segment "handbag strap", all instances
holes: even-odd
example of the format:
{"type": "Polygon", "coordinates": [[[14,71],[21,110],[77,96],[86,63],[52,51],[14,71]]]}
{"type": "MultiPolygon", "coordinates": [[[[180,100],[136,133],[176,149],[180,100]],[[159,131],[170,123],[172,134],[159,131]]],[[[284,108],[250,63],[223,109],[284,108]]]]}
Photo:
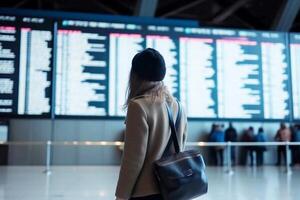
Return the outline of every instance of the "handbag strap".
{"type": "Polygon", "coordinates": [[[176,131],[180,130],[179,129],[181,118],[182,113],[182,109],[180,104],[178,100],[176,100],[178,105],[178,111],[176,120],[175,125],[176,131]]]}
{"type": "Polygon", "coordinates": [[[170,147],[173,141],[174,149],[175,147],[175,152],[178,153],[180,152],[180,149],[178,140],[177,135],[177,131],[178,131],[181,119],[181,113],[182,113],[180,104],[177,99],[178,108],[178,112],[175,124],[174,125],[173,115],[172,111],[166,103],[167,112],[168,112],[169,123],[171,130],[171,135],[166,148],[163,154],[163,156],[165,156],[169,150],[170,147]]]}

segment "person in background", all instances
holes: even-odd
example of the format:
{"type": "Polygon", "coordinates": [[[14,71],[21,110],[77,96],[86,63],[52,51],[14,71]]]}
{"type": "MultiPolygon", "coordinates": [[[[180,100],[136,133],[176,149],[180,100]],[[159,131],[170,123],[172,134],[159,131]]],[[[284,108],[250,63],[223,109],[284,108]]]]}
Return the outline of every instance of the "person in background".
{"type": "MultiPolygon", "coordinates": [[[[225,142],[225,134],[223,130],[222,125],[218,124],[213,124],[212,129],[209,140],[211,142],[225,142]]],[[[214,147],[213,156],[214,160],[214,164],[219,166],[223,166],[224,162],[224,158],[223,154],[224,150],[224,146],[216,146],[214,147]]]]}
{"type": "MultiPolygon", "coordinates": [[[[234,128],[232,123],[230,121],[229,126],[225,131],[225,141],[228,142],[228,141],[233,142],[237,142],[237,132],[235,128],[234,128]]],[[[236,159],[235,148],[236,148],[235,146],[231,146],[231,161],[232,165],[235,165],[236,163],[236,159]]]]}
{"type": "Polygon", "coordinates": [[[208,137],[209,141],[210,143],[211,141],[210,140],[212,135],[215,130],[217,125],[214,123],[211,125],[211,129],[209,135],[209,139],[208,137]]]}
{"type": "MultiPolygon", "coordinates": [[[[291,132],[289,128],[283,123],[282,124],[281,122],[280,127],[275,136],[275,140],[279,142],[282,142],[291,141],[291,132]]],[[[284,161],[285,163],[286,161],[286,149],[285,145],[279,145],[277,149],[277,164],[275,165],[280,166],[281,164],[281,156],[283,153],[284,161]]]]}
{"type": "MultiPolygon", "coordinates": [[[[244,133],[242,137],[242,141],[245,142],[253,142],[254,140],[254,129],[251,125],[244,133]]],[[[247,162],[248,154],[250,158],[250,165],[253,166],[254,160],[254,154],[253,156],[254,151],[254,147],[252,146],[245,146],[245,161],[244,163],[246,166],[247,162]]]]}
{"type": "MultiPolygon", "coordinates": [[[[292,161],[291,165],[293,166],[299,164],[300,164],[300,146],[291,146],[290,149],[291,147],[292,157],[292,161]]],[[[295,125],[290,128],[292,128],[292,132],[291,141],[294,142],[300,142],[300,124],[295,124],[295,125]]]]}
{"type": "MultiPolygon", "coordinates": [[[[266,147],[264,146],[257,146],[255,147],[256,155],[256,165],[258,166],[262,166],[264,163],[264,152],[266,151],[266,147]]],[[[258,130],[258,132],[256,136],[255,134],[254,141],[257,142],[266,142],[266,138],[264,132],[264,130],[261,126],[258,130]]]]}

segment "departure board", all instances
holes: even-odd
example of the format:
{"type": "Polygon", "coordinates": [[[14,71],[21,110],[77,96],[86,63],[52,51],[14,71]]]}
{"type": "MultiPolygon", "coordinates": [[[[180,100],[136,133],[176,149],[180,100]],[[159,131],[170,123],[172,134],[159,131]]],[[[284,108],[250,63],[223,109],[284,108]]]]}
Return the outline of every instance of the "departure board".
{"type": "Polygon", "coordinates": [[[135,54],[146,48],[153,48],[159,51],[165,59],[166,65],[166,75],[164,81],[164,83],[175,97],[179,98],[179,52],[178,54],[179,47],[178,40],[175,38],[170,36],[170,32],[172,32],[172,27],[164,26],[158,26],[150,25],[145,27],[146,31],[140,31],[136,34],[132,33],[114,33],[110,34],[109,75],[109,115],[114,116],[124,116],[125,112],[123,108],[126,96],[125,97],[131,66],[131,61],[135,54]]]}
{"type": "Polygon", "coordinates": [[[179,38],[180,43],[181,99],[187,109],[188,116],[195,117],[206,118],[239,119],[285,119],[289,117],[290,113],[289,96],[288,65],[287,46],[285,34],[272,32],[262,32],[235,30],[211,29],[196,29],[194,28],[187,31],[185,36],[179,38]]]}
{"type": "Polygon", "coordinates": [[[216,84],[216,67],[215,60],[213,59],[215,52],[213,44],[213,39],[206,37],[201,38],[191,37],[182,37],[179,39],[180,43],[180,64],[181,68],[180,72],[181,90],[181,101],[185,106],[189,117],[208,118],[217,118],[217,106],[216,97],[217,93],[216,84]]]}
{"type": "Polygon", "coordinates": [[[290,103],[291,101],[289,93],[290,87],[290,82],[289,77],[290,71],[289,64],[288,49],[287,36],[285,33],[267,32],[260,32],[260,45],[261,59],[263,91],[264,113],[264,119],[289,119],[291,112],[291,107],[290,103]]]}
{"type": "MultiPolygon", "coordinates": [[[[71,21],[65,20],[58,24],[57,40],[56,83],[56,98],[55,113],[58,115],[71,115],[104,116],[107,114],[108,92],[108,80],[107,76],[108,70],[108,39],[107,35],[98,29],[93,27],[93,23],[83,24],[86,22],[76,21],[71,21]]],[[[94,24],[101,26],[101,23],[94,24]]]]}
{"type": "MultiPolygon", "coordinates": [[[[146,38],[146,47],[149,48],[153,48],[157,50],[161,53],[164,58],[166,65],[166,75],[164,81],[165,84],[173,95],[178,98],[180,94],[179,93],[180,88],[179,87],[179,43],[177,38],[171,35],[147,35],[146,38]]],[[[151,30],[151,27],[148,28],[151,30]]]]}
{"type": "Polygon", "coordinates": [[[51,21],[44,18],[22,17],[3,15],[0,18],[1,23],[0,32],[1,52],[0,59],[0,83],[1,87],[0,96],[0,113],[14,115],[47,115],[50,113],[51,95],[51,82],[52,76],[51,72],[52,52],[52,45],[53,40],[52,31],[53,26],[51,21]]]}
{"type": "Polygon", "coordinates": [[[126,114],[122,108],[122,106],[125,102],[126,95],[126,91],[128,84],[129,75],[131,67],[131,60],[135,54],[143,50],[144,48],[144,39],[141,34],[111,33],[109,37],[110,46],[109,65],[110,66],[109,71],[109,85],[110,89],[109,96],[109,115],[116,116],[123,116],[126,114]]]}
{"type": "Polygon", "coordinates": [[[300,118],[300,34],[295,34],[290,34],[290,47],[291,67],[292,87],[293,101],[293,110],[294,118],[299,120],[300,118]]]}
{"type": "Polygon", "coordinates": [[[44,18],[26,17],[22,17],[20,24],[20,36],[19,69],[18,102],[18,114],[21,115],[27,114],[32,115],[41,115],[50,113],[51,99],[52,61],[53,25],[52,21],[44,18]]]}
{"type": "Polygon", "coordinates": [[[173,29],[167,26],[141,25],[137,24],[72,20],[62,20],[58,25],[57,36],[56,77],[56,95],[55,114],[65,116],[124,116],[125,112],[123,108],[125,101],[129,75],[131,67],[131,61],[135,54],[148,47],[154,48],[161,52],[166,61],[167,73],[164,83],[170,90],[174,96],[179,96],[179,56],[178,52],[179,46],[177,38],[168,36],[173,29]]]}
{"type": "Polygon", "coordinates": [[[127,113],[123,108],[125,103],[132,58],[139,52],[146,48],[153,48],[159,51],[165,60],[167,70],[164,83],[172,94],[181,101],[186,110],[188,117],[201,119],[284,120],[291,119],[292,113],[295,119],[300,119],[300,59],[300,34],[288,34],[279,32],[208,28],[164,23],[160,20],[146,21],[120,17],[120,20],[111,16],[95,17],[72,14],[40,14],[17,14],[19,15],[0,14],[0,116],[30,115],[43,116],[50,116],[52,110],[54,117],[122,117],[127,113]]]}
{"type": "Polygon", "coordinates": [[[15,16],[11,16],[1,15],[0,18],[1,25],[0,28],[0,114],[6,114],[4,113],[10,114],[17,113],[17,98],[18,92],[17,94],[18,66],[17,68],[18,62],[17,58],[18,54],[18,42],[17,33],[16,20],[17,20],[15,16]]]}
{"type": "Polygon", "coordinates": [[[287,119],[290,115],[288,49],[286,38],[286,34],[274,32],[266,32],[220,29],[186,28],[150,25],[144,26],[136,24],[98,22],[75,20],[63,20],[58,24],[56,84],[56,105],[55,110],[57,115],[78,116],[124,116],[125,112],[123,108],[126,98],[126,93],[131,65],[131,61],[135,54],[148,47],[156,49],[165,57],[167,71],[164,82],[173,95],[181,100],[187,110],[188,117],[198,118],[245,119],[261,120],[266,119],[287,119]]]}

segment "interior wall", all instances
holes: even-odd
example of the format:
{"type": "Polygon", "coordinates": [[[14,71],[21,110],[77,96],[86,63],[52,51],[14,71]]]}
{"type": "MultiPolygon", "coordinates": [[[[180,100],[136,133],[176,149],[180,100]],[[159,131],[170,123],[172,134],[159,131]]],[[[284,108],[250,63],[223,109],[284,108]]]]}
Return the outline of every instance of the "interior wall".
{"type": "MultiPolygon", "coordinates": [[[[109,141],[119,141],[123,139],[123,131],[125,127],[123,120],[57,120],[52,124],[51,120],[31,119],[14,119],[10,121],[9,141],[44,141],[51,140],[52,137],[54,141],[96,141],[102,140],[109,141]],[[51,135],[53,126],[53,137],[51,135]]],[[[119,148],[115,147],[83,146],[52,146],[52,165],[116,165],[120,163],[122,152],[119,148]]],[[[33,146],[18,146],[9,146],[9,165],[44,165],[46,161],[46,146],[35,145],[33,146]]],[[[212,122],[194,121],[189,121],[188,142],[203,141],[207,141],[207,137],[211,127],[212,122]]],[[[262,123],[240,122],[234,124],[238,131],[240,136],[243,130],[247,128],[251,125],[257,130],[260,125],[264,127],[266,135],[269,141],[273,141],[276,132],[279,126],[279,123],[262,123]]],[[[274,164],[276,161],[276,147],[268,147],[268,150],[265,154],[265,160],[266,164],[274,164]]],[[[207,163],[211,164],[211,157],[207,147],[202,147],[201,150],[207,163]]]]}

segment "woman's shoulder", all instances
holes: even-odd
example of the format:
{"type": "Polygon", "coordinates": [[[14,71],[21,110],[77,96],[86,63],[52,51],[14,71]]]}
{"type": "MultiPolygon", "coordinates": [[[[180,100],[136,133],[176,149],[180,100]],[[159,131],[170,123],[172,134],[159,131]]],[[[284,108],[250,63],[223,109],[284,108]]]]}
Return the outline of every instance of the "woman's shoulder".
{"type": "Polygon", "coordinates": [[[129,102],[128,109],[130,109],[132,107],[138,107],[143,110],[146,111],[149,106],[150,102],[150,97],[146,95],[142,95],[135,97],[130,100],[129,102]]]}
{"type": "Polygon", "coordinates": [[[152,104],[159,103],[164,103],[164,101],[153,98],[153,96],[145,94],[146,95],[140,95],[135,97],[130,100],[130,102],[139,103],[148,103],[152,104]]]}
{"type": "Polygon", "coordinates": [[[130,104],[137,104],[141,106],[142,106],[149,101],[150,97],[147,95],[139,95],[141,96],[137,96],[131,99],[129,103],[130,104]]]}
{"type": "Polygon", "coordinates": [[[161,110],[161,108],[166,106],[166,103],[171,107],[173,108],[176,103],[176,101],[172,100],[173,101],[169,102],[165,100],[158,99],[154,99],[151,95],[142,95],[131,99],[129,103],[129,105],[132,104],[136,104],[134,105],[141,107],[143,110],[148,111],[146,110],[151,111],[151,110],[153,111],[158,109],[161,110]]]}

